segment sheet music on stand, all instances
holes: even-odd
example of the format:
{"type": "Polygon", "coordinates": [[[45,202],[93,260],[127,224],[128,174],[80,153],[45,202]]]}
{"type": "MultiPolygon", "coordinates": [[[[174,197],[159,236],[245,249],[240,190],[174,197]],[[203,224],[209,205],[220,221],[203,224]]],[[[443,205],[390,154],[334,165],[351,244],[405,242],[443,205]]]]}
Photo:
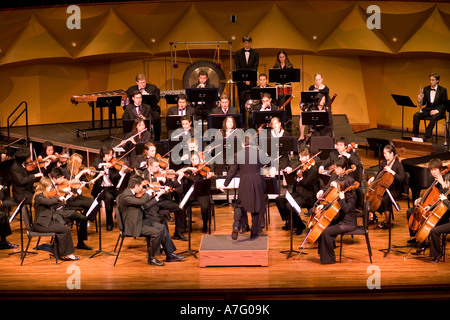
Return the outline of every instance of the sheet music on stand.
{"type": "Polygon", "coordinates": [[[300,214],[301,213],[301,209],[297,202],[295,200],[289,192],[290,191],[286,191],[286,199],[295,210],[298,213],[296,214],[300,214]]]}
{"type": "Polygon", "coordinates": [[[238,177],[234,177],[227,186],[224,186],[225,178],[220,178],[216,179],[216,188],[220,188],[222,187],[225,189],[235,189],[239,188],[240,180],[240,178],[238,177]]]}
{"type": "Polygon", "coordinates": [[[9,220],[9,223],[11,223],[20,211],[25,200],[24,198],[19,204],[14,212],[11,216],[9,220]]]}
{"type": "Polygon", "coordinates": [[[194,190],[194,185],[192,185],[180,203],[179,207],[181,208],[179,209],[183,209],[190,197],[194,190]]]}
{"type": "Polygon", "coordinates": [[[98,199],[100,196],[101,195],[102,195],[105,190],[105,189],[101,191],[95,198],[87,213],[86,214],[86,218],[90,217],[89,216],[97,205],[99,204],[98,199]]]}

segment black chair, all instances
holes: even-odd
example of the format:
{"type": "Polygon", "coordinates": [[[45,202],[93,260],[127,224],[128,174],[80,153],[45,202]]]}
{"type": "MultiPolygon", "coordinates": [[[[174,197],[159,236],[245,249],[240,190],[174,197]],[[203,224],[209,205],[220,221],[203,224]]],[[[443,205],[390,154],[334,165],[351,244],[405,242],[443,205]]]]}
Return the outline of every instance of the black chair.
{"type": "Polygon", "coordinates": [[[410,199],[411,201],[409,194],[410,194],[410,190],[409,186],[410,182],[410,174],[407,172],[405,172],[405,177],[402,188],[403,186],[402,194],[399,200],[407,200],[408,210],[410,207],[410,199]]]}
{"type": "Polygon", "coordinates": [[[369,213],[368,202],[366,206],[365,204],[362,213],[362,215],[363,225],[358,225],[356,229],[352,231],[344,233],[341,234],[340,239],[340,251],[339,262],[341,262],[342,254],[343,240],[343,236],[348,235],[353,236],[351,237],[360,235],[365,237],[367,247],[370,261],[371,264],[372,262],[372,252],[369,237],[369,213]]]}
{"type": "MultiPolygon", "coordinates": [[[[53,241],[57,241],[55,232],[48,232],[46,233],[33,231],[30,215],[29,211],[28,206],[24,205],[22,208],[21,212],[26,229],[27,233],[28,241],[25,251],[22,256],[21,263],[22,266],[28,250],[31,241],[33,237],[38,237],[38,241],[39,241],[41,237],[51,237],[53,241]]],[[[58,245],[54,244],[55,250],[55,255],[56,265],[58,262],[58,257],[57,246],[58,245]]]]}

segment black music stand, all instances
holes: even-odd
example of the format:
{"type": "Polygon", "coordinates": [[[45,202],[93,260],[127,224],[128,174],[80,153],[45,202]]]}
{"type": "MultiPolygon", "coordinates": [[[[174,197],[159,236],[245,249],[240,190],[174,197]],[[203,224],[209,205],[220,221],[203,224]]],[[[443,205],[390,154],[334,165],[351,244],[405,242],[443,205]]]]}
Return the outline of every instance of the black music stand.
{"type": "Polygon", "coordinates": [[[178,96],[180,95],[176,94],[166,94],[164,97],[166,101],[167,104],[177,105],[178,103],[178,96]]]}
{"type": "Polygon", "coordinates": [[[269,69],[269,82],[273,82],[283,84],[295,82],[300,82],[300,69],[291,68],[289,69],[269,69]]]}
{"type": "Polygon", "coordinates": [[[192,214],[192,201],[202,196],[211,196],[211,179],[203,179],[201,180],[196,180],[189,190],[186,194],[184,199],[180,202],[180,208],[184,207],[184,203],[188,204],[188,234],[188,250],[186,251],[180,252],[180,254],[187,253],[191,254],[193,256],[197,259],[196,253],[198,253],[198,250],[192,250],[191,248],[192,214]]]}
{"type": "Polygon", "coordinates": [[[306,111],[302,112],[302,123],[305,125],[317,126],[321,125],[325,126],[329,125],[330,121],[329,117],[329,113],[325,111],[306,111]]]}
{"type": "MultiPolygon", "coordinates": [[[[388,248],[384,249],[379,249],[379,251],[384,252],[384,257],[385,257],[392,251],[399,253],[405,254],[407,253],[399,250],[393,249],[395,246],[392,245],[391,236],[391,231],[392,227],[391,223],[393,212],[390,212],[388,222],[388,230],[389,228],[388,235],[388,248]]],[[[389,189],[385,189],[391,199],[392,204],[398,212],[400,208],[395,201],[390,193],[389,189]]],[[[370,206],[370,202],[368,202],[367,207],[364,208],[364,210],[369,210],[370,206]]]]}
{"type": "Polygon", "coordinates": [[[209,114],[207,117],[208,126],[208,130],[213,128],[217,129],[221,129],[223,125],[223,123],[226,117],[231,116],[234,118],[236,125],[237,128],[243,128],[243,125],[242,114],[209,114]]]}
{"type": "Polygon", "coordinates": [[[278,194],[279,196],[279,189],[277,184],[277,180],[276,178],[268,177],[264,177],[265,185],[265,189],[264,194],[267,195],[267,196],[266,217],[265,218],[266,232],[268,230],[268,226],[270,223],[269,201],[268,196],[270,194],[278,194]]]}
{"type": "MultiPolygon", "coordinates": [[[[98,224],[99,244],[99,249],[93,254],[88,259],[92,258],[101,253],[105,253],[109,255],[115,256],[115,254],[102,250],[102,243],[101,228],[102,224],[101,223],[101,219],[102,213],[100,209],[99,208],[98,217],[98,224]]],[[[88,211],[86,215],[86,218],[94,211],[95,207],[99,205],[98,199],[103,193],[106,189],[104,189],[97,195],[93,203],[88,211]]]]}
{"type": "MultiPolygon", "coordinates": [[[[288,260],[293,253],[304,254],[308,254],[303,252],[299,251],[293,249],[293,220],[294,208],[298,215],[302,214],[301,213],[301,209],[295,200],[289,192],[290,191],[286,191],[286,199],[291,206],[290,213],[290,246],[289,250],[280,251],[280,253],[287,253],[286,260],[287,258],[288,260]]],[[[294,174],[288,174],[290,175],[286,175],[286,180],[288,180],[292,179],[292,184],[296,182],[295,181],[294,174]]]]}
{"type": "Polygon", "coordinates": [[[417,107],[412,101],[409,96],[405,96],[393,94],[391,94],[391,95],[396,103],[397,105],[402,107],[402,137],[403,139],[404,127],[404,107],[411,107],[415,108],[417,107]]]}
{"type": "Polygon", "coordinates": [[[390,141],[386,139],[376,138],[368,138],[370,137],[366,138],[369,145],[369,149],[375,152],[376,155],[378,155],[378,166],[380,165],[381,161],[381,157],[382,151],[385,146],[390,144],[390,141]]]}
{"type": "Polygon", "coordinates": [[[113,96],[111,97],[98,97],[96,102],[96,106],[100,108],[100,127],[103,128],[103,108],[106,107],[108,108],[109,128],[108,126],[109,133],[108,137],[102,140],[103,141],[113,138],[116,138],[111,135],[112,122],[112,118],[114,115],[115,127],[117,126],[117,118],[116,107],[121,105],[122,97],[120,96],[113,96]]]}
{"type": "Polygon", "coordinates": [[[233,71],[232,74],[232,78],[233,82],[246,82],[244,81],[256,82],[257,80],[257,71],[252,69],[238,69],[240,70],[233,71]]]}
{"type": "Polygon", "coordinates": [[[200,111],[202,118],[205,111],[210,111],[215,104],[218,99],[218,88],[186,88],[186,94],[190,103],[195,103],[197,107],[197,111],[200,111]]]}
{"type": "Polygon", "coordinates": [[[264,93],[268,93],[270,94],[272,99],[278,99],[278,91],[276,87],[263,87],[265,88],[257,87],[253,87],[251,90],[251,99],[254,100],[261,100],[261,95],[264,93]]]}
{"type": "Polygon", "coordinates": [[[152,94],[142,94],[142,104],[146,104],[148,105],[153,109],[157,107],[157,102],[156,95],[152,94]]]}
{"type": "Polygon", "coordinates": [[[269,124],[272,118],[274,117],[278,117],[281,121],[283,123],[287,122],[286,121],[286,111],[284,110],[277,110],[273,111],[254,111],[253,114],[253,124],[255,128],[259,128],[262,124],[269,124]]]}
{"type": "Polygon", "coordinates": [[[317,95],[319,94],[323,94],[322,92],[316,91],[302,91],[301,94],[301,99],[302,103],[313,104],[316,102],[317,102],[317,95]]]}

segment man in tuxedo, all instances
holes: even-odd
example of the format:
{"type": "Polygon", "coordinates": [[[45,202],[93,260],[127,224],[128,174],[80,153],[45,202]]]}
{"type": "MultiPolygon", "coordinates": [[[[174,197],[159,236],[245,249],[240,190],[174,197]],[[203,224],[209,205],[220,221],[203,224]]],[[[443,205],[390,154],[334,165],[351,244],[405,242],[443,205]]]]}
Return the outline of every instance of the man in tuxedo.
{"type": "Polygon", "coordinates": [[[129,179],[128,187],[119,198],[119,207],[123,217],[124,231],[126,235],[136,237],[143,236],[147,237],[148,264],[153,265],[162,266],[165,264],[155,257],[159,252],[161,245],[165,253],[167,262],[180,261],[185,258],[174,253],[176,249],[167,229],[162,224],[146,219],[144,211],[153,206],[158,204],[159,198],[164,191],[160,191],[155,197],[151,197],[146,191],[142,196],[144,184],[144,179],[138,175],[134,175],[129,179]]]}
{"type": "Polygon", "coordinates": [[[198,74],[198,83],[195,84],[190,87],[193,88],[215,88],[215,86],[210,83],[209,79],[208,74],[206,71],[202,70],[200,70],[198,74]]]}
{"type": "Polygon", "coordinates": [[[156,99],[156,105],[150,105],[150,116],[146,118],[152,118],[152,122],[154,130],[154,135],[155,141],[159,141],[161,132],[161,118],[160,120],[161,110],[158,104],[160,100],[160,89],[155,86],[157,85],[147,83],[146,78],[144,74],[138,74],[136,77],[136,85],[132,86],[126,90],[130,105],[133,102],[132,97],[137,89],[140,91],[142,95],[154,95],[156,99]]]}
{"type": "MultiPolygon", "coordinates": [[[[249,36],[244,36],[242,39],[244,47],[235,53],[235,66],[236,70],[249,69],[257,71],[259,64],[259,52],[251,48],[252,42],[252,38],[249,36]]],[[[245,121],[246,113],[245,104],[248,99],[250,99],[250,91],[252,87],[256,86],[256,81],[246,81],[237,84],[239,101],[240,111],[243,116],[243,120],[245,121]]]]}
{"type": "Polygon", "coordinates": [[[257,111],[274,111],[278,110],[278,107],[276,105],[272,104],[272,99],[270,94],[265,92],[266,93],[262,93],[261,98],[261,103],[256,105],[255,104],[254,110],[257,111]]]}
{"type": "Polygon", "coordinates": [[[432,137],[432,131],[437,121],[445,118],[446,112],[444,102],[448,100],[446,88],[439,85],[440,77],[436,72],[429,75],[430,85],[425,87],[422,92],[418,97],[418,102],[420,106],[425,106],[420,111],[415,113],[413,117],[413,133],[415,137],[419,136],[420,119],[421,120],[425,119],[429,121],[424,138],[424,142],[432,137]]]}
{"type": "Polygon", "coordinates": [[[129,120],[133,121],[137,118],[147,119],[151,119],[152,117],[151,112],[151,108],[150,106],[146,104],[142,104],[142,95],[140,91],[139,90],[135,90],[131,95],[131,100],[133,103],[128,104],[125,109],[124,113],[122,117],[122,120],[129,120]]]}
{"type": "Polygon", "coordinates": [[[228,94],[223,93],[220,97],[220,101],[219,99],[220,106],[215,108],[212,110],[212,114],[238,114],[238,112],[237,108],[230,106],[230,98],[228,94]]]}
{"type": "Polygon", "coordinates": [[[191,117],[195,115],[195,108],[192,107],[188,105],[187,96],[184,94],[180,94],[178,97],[178,102],[177,106],[173,106],[169,108],[167,112],[167,116],[171,116],[173,115],[178,116],[182,116],[186,115],[191,117]]]}

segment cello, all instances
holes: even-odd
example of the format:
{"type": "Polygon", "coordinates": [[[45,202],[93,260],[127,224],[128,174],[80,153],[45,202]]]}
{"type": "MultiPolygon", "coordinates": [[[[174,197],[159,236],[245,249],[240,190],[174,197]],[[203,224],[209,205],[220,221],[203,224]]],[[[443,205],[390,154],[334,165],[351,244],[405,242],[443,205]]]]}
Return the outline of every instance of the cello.
{"type": "MultiPolygon", "coordinates": [[[[369,201],[370,205],[369,211],[374,212],[380,207],[382,199],[386,190],[390,187],[394,180],[394,176],[390,173],[383,169],[378,174],[369,186],[366,194],[365,195],[365,201],[369,201]]],[[[392,160],[388,162],[387,166],[392,167],[395,161],[398,157],[402,155],[406,152],[406,148],[401,148],[400,152],[395,155],[392,160]]]]}
{"type": "MultiPolygon", "coordinates": [[[[415,238],[419,243],[423,243],[427,238],[432,228],[434,228],[448,209],[443,200],[439,199],[426,210],[422,216],[426,218],[419,224],[415,237],[415,238]]],[[[443,195],[447,197],[450,193],[450,190],[443,195]]]]}
{"type": "MultiPolygon", "coordinates": [[[[314,215],[311,228],[304,240],[301,247],[307,240],[311,245],[317,240],[322,233],[325,228],[327,228],[337,215],[341,208],[337,200],[339,199],[339,191],[333,187],[334,190],[333,195],[333,199],[314,215]]],[[[353,185],[350,186],[343,191],[344,193],[355,189],[359,187],[359,182],[354,181],[353,185]]]]}
{"type": "MultiPolygon", "coordinates": [[[[438,180],[436,179],[432,184],[426,191],[422,197],[419,203],[414,207],[413,211],[410,216],[408,222],[408,227],[413,231],[417,231],[420,225],[423,221],[428,216],[429,210],[425,209],[439,200],[440,192],[436,187],[438,180]]],[[[443,175],[450,171],[450,165],[440,173],[443,175]]]]}

